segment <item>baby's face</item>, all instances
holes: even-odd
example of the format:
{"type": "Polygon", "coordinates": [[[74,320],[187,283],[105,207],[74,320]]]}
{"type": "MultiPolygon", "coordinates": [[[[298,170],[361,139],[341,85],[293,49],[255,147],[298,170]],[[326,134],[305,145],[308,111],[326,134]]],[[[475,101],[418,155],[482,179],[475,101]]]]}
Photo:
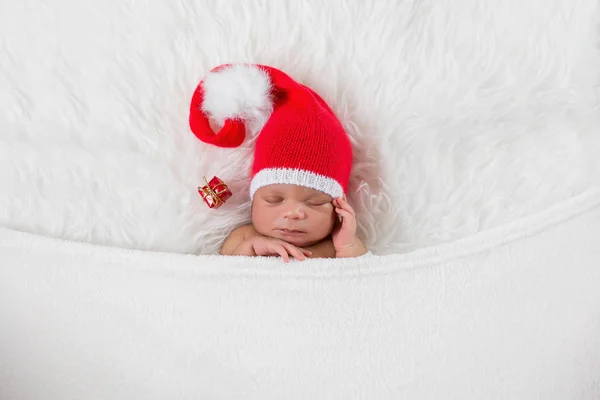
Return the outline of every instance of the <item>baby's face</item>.
{"type": "Polygon", "coordinates": [[[335,214],[331,196],[319,191],[296,185],[286,184],[278,184],[262,187],[255,193],[252,205],[252,222],[257,232],[265,236],[281,239],[296,246],[303,247],[316,243],[327,237],[332,231],[335,219],[335,214]]]}

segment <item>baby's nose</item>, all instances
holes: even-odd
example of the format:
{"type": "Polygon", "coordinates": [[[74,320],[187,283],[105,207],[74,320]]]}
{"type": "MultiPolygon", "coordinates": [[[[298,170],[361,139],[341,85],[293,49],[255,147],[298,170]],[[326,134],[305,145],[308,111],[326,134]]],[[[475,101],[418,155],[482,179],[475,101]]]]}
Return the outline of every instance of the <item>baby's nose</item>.
{"type": "Polygon", "coordinates": [[[287,209],[285,213],[285,217],[289,219],[301,219],[305,217],[305,213],[301,206],[298,204],[293,204],[287,209]]]}

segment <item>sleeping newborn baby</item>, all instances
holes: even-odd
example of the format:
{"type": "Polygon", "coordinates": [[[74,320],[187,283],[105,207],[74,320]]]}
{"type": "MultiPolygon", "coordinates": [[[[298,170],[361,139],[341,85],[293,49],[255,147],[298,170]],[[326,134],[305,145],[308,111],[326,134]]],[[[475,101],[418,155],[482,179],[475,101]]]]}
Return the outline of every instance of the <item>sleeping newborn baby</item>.
{"type": "Polygon", "coordinates": [[[291,184],[276,184],[263,187],[256,192],[252,205],[252,223],[235,229],[226,240],[221,250],[222,255],[236,255],[257,256],[280,255],[286,263],[292,257],[302,261],[307,257],[356,257],[368,252],[361,240],[356,237],[356,222],[354,212],[348,203],[345,196],[334,199],[325,193],[313,189],[291,184]]]}
{"type": "Polygon", "coordinates": [[[226,239],[221,249],[221,255],[280,256],[286,262],[292,258],[303,260],[308,257],[358,257],[368,252],[363,243],[356,235],[356,217],[346,198],[353,158],[351,142],[341,124],[325,101],[311,89],[297,82],[281,71],[269,66],[244,64],[219,66],[211,71],[199,85],[193,97],[190,112],[190,126],[195,135],[204,142],[223,147],[237,147],[243,143],[247,133],[257,134],[250,181],[251,215],[252,223],[235,229],[226,239]],[[218,132],[214,132],[211,126],[218,126],[218,132]]]}

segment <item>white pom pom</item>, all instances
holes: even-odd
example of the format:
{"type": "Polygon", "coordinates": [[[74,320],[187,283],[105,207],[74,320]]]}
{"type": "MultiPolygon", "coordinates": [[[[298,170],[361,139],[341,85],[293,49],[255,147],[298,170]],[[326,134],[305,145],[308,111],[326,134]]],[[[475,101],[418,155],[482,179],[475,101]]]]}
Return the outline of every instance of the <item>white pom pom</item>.
{"type": "Polygon", "coordinates": [[[208,74],[203,81],[204,97],[202,105],[202,110],[207,113],[217,126],[222,126],[227,119],[240,119],[244,121],[247,131],[251,134],[257,134],[262,128],[272,113],[273,109],[273,103],[271,97],[272,84],[269,74],[259,66],[243,64],[234,64],[208,74]]]}

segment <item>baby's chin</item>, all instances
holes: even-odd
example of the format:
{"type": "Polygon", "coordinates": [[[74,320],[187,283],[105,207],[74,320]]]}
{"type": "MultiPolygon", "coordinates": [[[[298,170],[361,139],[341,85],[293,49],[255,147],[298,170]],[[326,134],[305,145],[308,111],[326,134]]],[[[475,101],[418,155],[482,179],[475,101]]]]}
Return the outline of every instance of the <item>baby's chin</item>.
{"type": "Polygon", "coordinates": [[[287,235],[280,232],[274,232],[271,236],[280,239],[297,247],[306,247],[312,245],[321,241],[322,239],[315,238],[306,233],[297,235],[287,235]]]}

